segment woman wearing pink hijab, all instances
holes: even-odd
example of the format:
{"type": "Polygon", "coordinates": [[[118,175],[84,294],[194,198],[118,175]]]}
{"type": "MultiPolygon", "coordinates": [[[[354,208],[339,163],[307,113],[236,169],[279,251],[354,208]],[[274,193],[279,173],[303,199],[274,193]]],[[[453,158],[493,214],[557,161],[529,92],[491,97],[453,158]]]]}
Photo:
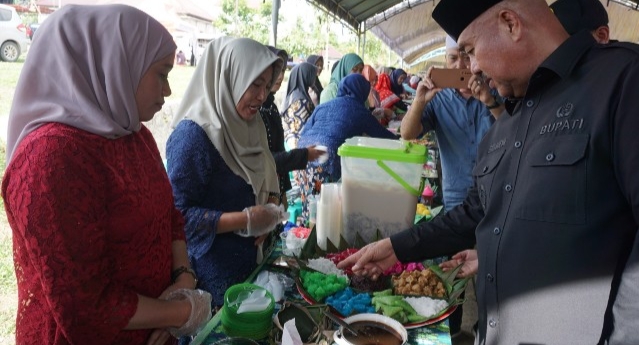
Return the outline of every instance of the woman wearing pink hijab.
{"type": "Polygon", "coordinates": [[[137,9],[123,5],[83,6],[67,5],[50,16],[37,33],[17,86],[9,120],[7,151],[8,165],[2,185],[2,194],[13,235],[13,249],[19,300],[16,324],[16,344],[155,344],[176,343],[168,337],[194,334],[210,317],[210,294],[195,289],[196,280],[187,258],[182,216],[173,204],[172,191],[155,142],[150,132],[141,122],[150,121],[171,93],[167,77],[173,66],[176,46],[171,36],[161,24],[137,9]]]}

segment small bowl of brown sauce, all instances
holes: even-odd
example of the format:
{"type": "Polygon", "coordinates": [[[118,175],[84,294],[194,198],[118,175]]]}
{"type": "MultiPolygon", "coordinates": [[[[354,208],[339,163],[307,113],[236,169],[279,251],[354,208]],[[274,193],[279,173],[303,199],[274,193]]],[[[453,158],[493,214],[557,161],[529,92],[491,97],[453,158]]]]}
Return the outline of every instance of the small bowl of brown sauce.
{"type": "Polygon", "coordinates": [[[355,335],[341,327],[334,334],[334,340],[337,345],[401,345],[406,344],[407,338],[407,332],[403,325],[391,318],[379,314],[369,313],[364,314],[359,314],[343,319],[358,333],[355,335]]]}

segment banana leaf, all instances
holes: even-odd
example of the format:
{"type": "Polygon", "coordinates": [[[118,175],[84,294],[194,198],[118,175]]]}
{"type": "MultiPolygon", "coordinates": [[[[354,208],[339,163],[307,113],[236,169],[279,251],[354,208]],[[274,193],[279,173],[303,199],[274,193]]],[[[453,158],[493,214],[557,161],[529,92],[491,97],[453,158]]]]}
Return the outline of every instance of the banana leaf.
{"type": "MultiPolygon", "coordinates": [[[[313,227],[300,253],[299,258],[303,260],[307,260],[313,258],[323,257],[328,253],[335,253],[343,251],[350,248],[355,248],[360,249],[368,244],[357,231],[355,235],[355,239],[353,244],[349,243],[341,234],[339,244],[334,243],[329,239],[327,239],[327,250],[322,250],[317,243],[317,236],[316,227],[313,227]]],[[[383,239],[384,237],[380,230],[377,228],[374,241],[383,239]]]]}
{"type": "Polygon", "coordinates": [[[355,236],[355,240],[354,247],[358,249],[360,249],[367,245],[367,242],[363,239],[359,233],[360,232],[356,232],[355,236]]]}
{"type": "Polygon", "coordinates": [[[437,206],[439,207],[432,208],[430,212],[431,212],[431,216],[434,218],[435,217],[442,211],[443,207],[444,206],[437,206]]]}
{"type": "Polygon", "coordinates": [[[458,273],[462,266],[462,264],[460,264],[452,270],[445,272],[437,265],[432,265],[428,267],[448,286],[452,286],[454,281],[455,281],[457,273],[458,273]]]}
{"type": "Polygon", "coordinates": [[[345,238],[340,234],[340,240],[339,244],[338,249],[339,252],[343,251],[349,248],[349,245],[345,238]]]}
{"type": "Polygon", "coordinates": [[[445,288],[447,293],[447,297],[446,299],[449,305],[462,304],[464,300],[459,298],[463,292],[464,292],[469,279],[470,278],[464,278],[460,279],[456,278],[457,274],[461,268],[463,264],[460,264],[452,270],[445,272],[437,265],[432,265],[427,267],[432,271],[440,278],[445,288]]]}
{"type": "Polygon", "coordinates": [[[334,253],[339,251],[338,247],[333,244],[331,240],[327,238],[326,241],[327,244],[326,245],[327,250],[325,251],[328,253],[334,253]]]}
{"type": "Polygon", "coordinates": [[[295,319],[295,325],[303,341],[307,342],[311,342],[318,338],[322,329],[316,320],[312,316],[306,307],[299,304],[288,301],[286,301],[280,311],[276,315],[274,319],[275,325],[281,330],[283,330],[283,326],[289,319],[295,319]]]}
{"type": "Polygon", "coordinates": [[[317,244],[317,240],[316,227],[314,226],[311,231],[300,253],[300,259],[305,260],[312,258],[314,258],[325,255],[325,254],[317,244]]]}
{"type": "Polygon", "coordinates": [[[381,229],[376,229],[376,235],[374,241],[378,241],[385,238],[381,231],[379,230],[381,229]]]}
{"type": "Polygon", "coordinates": [[[463,281],[464,282],[463,287],[461,287],[452,291],[452,293],[448,296],[447,300],[450,306],[451,305],[458,304],[462,304],[465,300],[460,298],[461,294],[465,291],[466,284],[468,280],[468,278],[464,278],[463,281]]]}
{"type": "MultiPolygon", "coordinates": [[[[327,250],[323,251],[317,244],[316,228],[313,228],[304,247],[303,247],[299,258],[295,258],[297,263],[298,269],[292,269],[292,273],[296,280],[296,284],[303,287],[300,274],[301,270],[318,272],[307,265],[307,260],[325,256],[328,253],[338,252],[353,247],[360,249],[367,244],[359,233],[355,233],[355,246],[350,246],[346,240],[341,236],[339,246],[336,245],[327,239],[327,250]]],[[[437,264],[428,266],[442,282],[446,291],[446,298],[443,299],[448,303],[448,307],[433,316],[429,317],[429,319],[437,318],[447,313],[451,312],[451,307],[458,305],[463,304],[464,299],[460,298],[465,289],[469,278],[459,279],[455,278],[461,267],[461,265],[448,272],[444,272],[437,264]]],[[[375,236],[375,241],[383,238],[381,231],[377,230],[375,236]]],[[[390,282],[390,277],[388,277],[389,281],[389,287],[393,285],[390,282]]],[[[335,309],[332,313],[338,313],[335,309]]]]}

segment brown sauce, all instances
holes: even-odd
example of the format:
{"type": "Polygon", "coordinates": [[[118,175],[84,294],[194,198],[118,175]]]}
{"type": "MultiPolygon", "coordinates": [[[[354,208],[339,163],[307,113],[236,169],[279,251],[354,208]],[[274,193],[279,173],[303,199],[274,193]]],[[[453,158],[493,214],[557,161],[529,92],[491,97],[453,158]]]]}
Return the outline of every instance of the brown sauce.
{"type": "Polygon", "coordinates": [[[346,330],[343,331],[343,337],[350,343],[354,345],[399,345],[403,344],[401,336],[391,327],[378,322],[368,321],[357,321],[349,324],[350,326],[358,332],[358,336],[355,336],[350,332],[346,330]]]}

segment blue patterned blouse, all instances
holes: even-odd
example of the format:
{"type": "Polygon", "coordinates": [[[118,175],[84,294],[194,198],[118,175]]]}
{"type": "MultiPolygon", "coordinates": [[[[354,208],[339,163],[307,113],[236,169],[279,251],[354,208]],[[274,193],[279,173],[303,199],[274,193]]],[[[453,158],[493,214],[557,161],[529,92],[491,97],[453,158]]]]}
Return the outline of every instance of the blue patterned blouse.
{"type": "Polygon", "coordinates": [[[185,228],[188,252],[191,263],[199,278],[198,287],[213,294],[213,306],[223,306],[223,295],[227,288],[234,284],[243,282],[256,267],[257,248],[254,244],[255,238],[251,237],[245,238],[232,233],[216,234],[218,222],[222,213],[240,211],[255,204],[255,198],[252,187],[230,170],[202,128],[191,120],[182,120],[170,136],[166,146],[167,168],[177,208],[181,211],[186,221],[185,228]]]}

